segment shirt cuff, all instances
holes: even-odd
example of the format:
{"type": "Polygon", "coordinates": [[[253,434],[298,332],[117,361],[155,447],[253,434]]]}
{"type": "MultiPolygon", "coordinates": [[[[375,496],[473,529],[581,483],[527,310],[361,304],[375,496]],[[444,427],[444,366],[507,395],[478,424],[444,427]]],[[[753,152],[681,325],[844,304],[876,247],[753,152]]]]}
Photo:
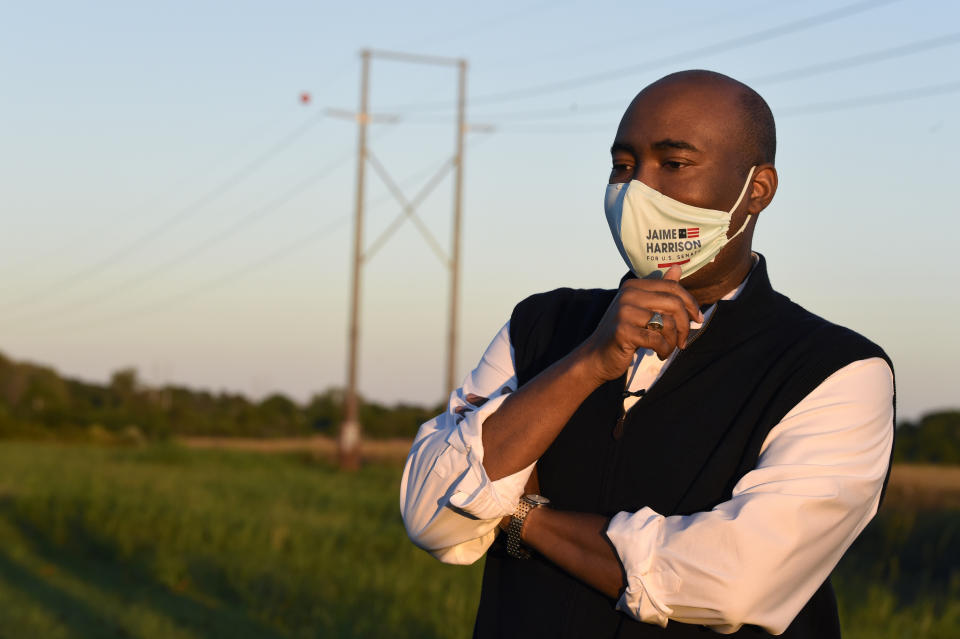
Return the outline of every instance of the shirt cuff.
{"type": "Polygon", "coordinates": [[[662,532],[664,517],[646,507],[635,513],[621,512],[612,518],[605,533],[617,552],[627,577],[627,586],[615,607],[642,622],[665,626],[673,610],[663,602],[664,596],[678,592],[680,588],[680,577],[670,568],[654,568],[654,552],[662,532]]]}
{"type": "Polygon", "coordinates": [[[484,453],[482,441],[482,422],[499,408],[509,395],[501,395],[491,399],[475,410],[467,412],[447,437],[448,448],[444,454],[461,455],[467,460],[469,467],[448,499],[448,505],[480,519],[490,519],[501,518],[514,512],[527,481],[535,466],[535,461],[522,470],[494,481],[490,480],[482,464],[484,453]]]}

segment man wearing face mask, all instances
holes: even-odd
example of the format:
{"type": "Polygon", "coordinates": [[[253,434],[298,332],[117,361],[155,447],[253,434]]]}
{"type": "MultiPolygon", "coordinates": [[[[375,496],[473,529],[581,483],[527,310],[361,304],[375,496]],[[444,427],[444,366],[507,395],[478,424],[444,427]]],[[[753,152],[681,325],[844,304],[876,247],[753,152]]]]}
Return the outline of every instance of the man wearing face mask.
{"type": "Polygon", "coordinates": [[[690,71],[669,75],[641,90],[624,114],[611,149],[613,166],[605,199],[606,219],[629,270],[617,289],[559,289],[522,300],[442,415],[421,426],[404,469],[399,502],[412,541],[446,563],[469,564],[487,555],[474,637],[702,637],[705,628],[737,636],[840,637],[837,609],[828,574],[877,510],[888,474],[893,439],[894,395],[892,364],[878,345],[808,312],[771,288],[764,258],[750,249],[754,225],[777,191],[774,120],[764,100],[749,87],[716,72],[690,71]]]}

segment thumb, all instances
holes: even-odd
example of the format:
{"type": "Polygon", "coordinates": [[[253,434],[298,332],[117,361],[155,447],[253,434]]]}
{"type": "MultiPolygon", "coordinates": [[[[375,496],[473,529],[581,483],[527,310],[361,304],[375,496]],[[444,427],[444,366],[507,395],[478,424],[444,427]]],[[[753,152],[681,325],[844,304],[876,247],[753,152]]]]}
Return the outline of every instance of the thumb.
{"type": "Polygon", "coordinates": [[[672,265],[667,271],[664,276],[665,280],[679,281],[681,279],[682,271],[681,267],[678,265],[672,265]]]}

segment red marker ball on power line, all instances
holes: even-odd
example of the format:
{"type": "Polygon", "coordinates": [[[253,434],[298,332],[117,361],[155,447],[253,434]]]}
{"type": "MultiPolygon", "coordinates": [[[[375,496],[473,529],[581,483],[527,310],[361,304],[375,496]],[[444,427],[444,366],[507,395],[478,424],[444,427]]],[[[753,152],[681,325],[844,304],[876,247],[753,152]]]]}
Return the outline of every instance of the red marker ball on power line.
{"type": "Polygon", "coordinates": [[[311,100],[311,95],[307,92],[301,92],[300,96],[300,100],[301,104],[305,105],[309,105],[311,100]]]}

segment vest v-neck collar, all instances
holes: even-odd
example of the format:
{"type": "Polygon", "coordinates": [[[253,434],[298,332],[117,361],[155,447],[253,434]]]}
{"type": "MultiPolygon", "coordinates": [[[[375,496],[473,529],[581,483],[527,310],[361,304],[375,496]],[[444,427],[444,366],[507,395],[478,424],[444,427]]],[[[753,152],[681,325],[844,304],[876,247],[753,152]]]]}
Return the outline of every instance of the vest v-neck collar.
{"type": "Polygon", "coordinates": [[[709,363],[717,351],[726,351],[747,340],[758,332],[768,328],[768,322],[764,321],[774,310],[774,302],[778,294],[772,289],[767,272],[765,258],[757,252],[758,259],[743,288],[734,299],[720,300],[686,349],[676,353],[644,397],[643,401],[649,403],[676,387],[691,374],[709,363]]]}

